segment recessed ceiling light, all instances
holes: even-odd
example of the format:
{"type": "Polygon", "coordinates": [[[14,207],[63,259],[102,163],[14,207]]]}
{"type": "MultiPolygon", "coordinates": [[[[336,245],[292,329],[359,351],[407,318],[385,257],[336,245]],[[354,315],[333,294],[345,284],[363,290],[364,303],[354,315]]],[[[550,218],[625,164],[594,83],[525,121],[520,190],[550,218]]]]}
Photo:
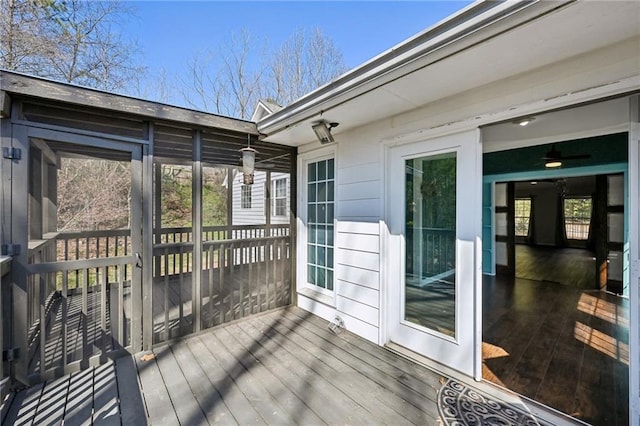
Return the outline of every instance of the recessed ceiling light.
{"type": "Polygon", "coordinates": [[[530,123],[536,119],[533,117],[526,117],[524,118],[519,119],[515,121],[514,120],[514,124],[517,124],[523,127],[528,125],[530,123]]]}

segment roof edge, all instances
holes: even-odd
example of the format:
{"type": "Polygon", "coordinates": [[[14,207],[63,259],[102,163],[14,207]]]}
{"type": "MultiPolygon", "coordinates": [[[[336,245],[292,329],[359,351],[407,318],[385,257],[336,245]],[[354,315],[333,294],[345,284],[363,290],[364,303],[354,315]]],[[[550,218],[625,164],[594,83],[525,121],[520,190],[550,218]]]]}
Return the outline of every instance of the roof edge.
{"type": "Polygon", "coordinates": [[[312,116],[321,105],[320,113],[325,112],[333,107],[359,96],[356,90],[366,85],[372,86],[367,91],[381,86],[399,77],[390,74],[419,59],[424,58],[446,46],[451,47],[467,36],[474,34],[507,17],[537,5],[537,15],[565,6],[577,0],[568,0],[560,2],[545,2],[541,0],[525,0],[514,2],[500,2],[489,0],[479,0],[412,37],[346,73],[329,83],[304,96],[281,110],[273,113],[257,123],[258,130],[265,135],[273,135],[312,116]],[[338,96],[345,98],[337,101],[338,96]]]}

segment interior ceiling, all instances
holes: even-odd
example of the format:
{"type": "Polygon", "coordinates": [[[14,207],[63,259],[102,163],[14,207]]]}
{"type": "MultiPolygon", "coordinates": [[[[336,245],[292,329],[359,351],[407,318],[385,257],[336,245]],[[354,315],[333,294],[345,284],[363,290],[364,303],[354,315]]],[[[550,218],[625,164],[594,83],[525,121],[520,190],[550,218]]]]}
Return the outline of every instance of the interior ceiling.
{"type": "MultiPolygon", "coordinates": [[[[563,161],[562,169],[617,163],[626,163],[628,159],[628,135],[627,132],[574,140],[553,144],[557,150],[560,150],[563,156],[589,154],[590,158],[563,161]]],[[[551,148],[552,143],[521,148],[488,153],[483,154],[483,175],[490,175],[536,171],[542,172],[546,170],[544,164],[545,162],[543,158],[551,148]]]]}
{"type": "Polygon", "coordinates": [[[637,4],[633,2],[616,2],[615,7],[604,2],[575,2],[565,8],[506,32],[492,39],[393,81],[379,88],[322,111],[322,115],[310,117],[290,126],[286,130],[267,136],[267,141],[297,146],[316,140],[310,125],[319,119],[341,123],[333,132],[337,140],[341,133],[360,126],[412,110],[432,102],[521,73],[533,70],[585,52],[626,40],[640,33],[637,4]]]}

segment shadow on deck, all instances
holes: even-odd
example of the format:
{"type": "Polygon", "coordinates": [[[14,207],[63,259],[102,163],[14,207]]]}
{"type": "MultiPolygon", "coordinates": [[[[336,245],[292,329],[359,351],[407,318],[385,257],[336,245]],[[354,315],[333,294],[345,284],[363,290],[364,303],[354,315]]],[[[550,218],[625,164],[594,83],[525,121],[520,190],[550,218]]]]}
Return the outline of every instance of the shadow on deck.
{"type": "Polygon", "coordinates": [[[441,376],[345,331],[337,335],[328,330],[327,322],[296,307],[251,317],[224,325],[169,345],[158,346],[152,353],[129,356],[26,389],[16,395],[3,424],[59,423],[70,424],[92,423],[111,424],[307,424],[438,424],[437,392],[441,385],[441,376]]]}
{"type": "MultiPolygon", "coordinates": [[[[90,288],[85,292],[71,290],[65,299],[59,292],[47,296],[44,333],[44,339],[39,324],[31,330],[29,371],[31,376],[47,379],[80,369],[84,369],[105,362],[108,357],[115,358],[125,353],[125,349],[131,344],[131,328],[132,306],[130,281],[120,284],[107,284],[104,296],[98,285],[90,288]],[[70,372],[67,367],[75,364],[70,372]]],[[[226,274],[218,268],[204,271],[198,299],[200,304],[200,330],[206,329],[255,314],[290,305],[290,282],[286,273],[274,274],[258,283],[252,271],[253,266],[259,270],[261,263],[249,266],[236,266],[230,274],[230,268],[226,268],[226,274]]],[[[170,277],[162,277],[153,280],[152,297],[153,344],[186,336],[196,332],[193,305],[194,301],[191,273],[170,277]]]]}

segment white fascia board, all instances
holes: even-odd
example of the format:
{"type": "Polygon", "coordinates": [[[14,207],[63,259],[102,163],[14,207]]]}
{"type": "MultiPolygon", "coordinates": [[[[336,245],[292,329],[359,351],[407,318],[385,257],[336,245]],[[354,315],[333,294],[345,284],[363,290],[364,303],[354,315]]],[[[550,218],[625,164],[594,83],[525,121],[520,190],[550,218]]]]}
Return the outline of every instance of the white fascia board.
{"type": "Polygon", "coordinates": [[[319,116],[334,107],[435,62],[457,53],[467,48],[483,42],[505,31],[552,11],[565,6],[573,2],[548,2],[537,0],[533,1],[504,2],[498,3],[482,1],[475,3],[417,35],[303,97],[288,106],[257,123],[259,132],[266,135],[273,135],[315,115],[319,116]]]}

